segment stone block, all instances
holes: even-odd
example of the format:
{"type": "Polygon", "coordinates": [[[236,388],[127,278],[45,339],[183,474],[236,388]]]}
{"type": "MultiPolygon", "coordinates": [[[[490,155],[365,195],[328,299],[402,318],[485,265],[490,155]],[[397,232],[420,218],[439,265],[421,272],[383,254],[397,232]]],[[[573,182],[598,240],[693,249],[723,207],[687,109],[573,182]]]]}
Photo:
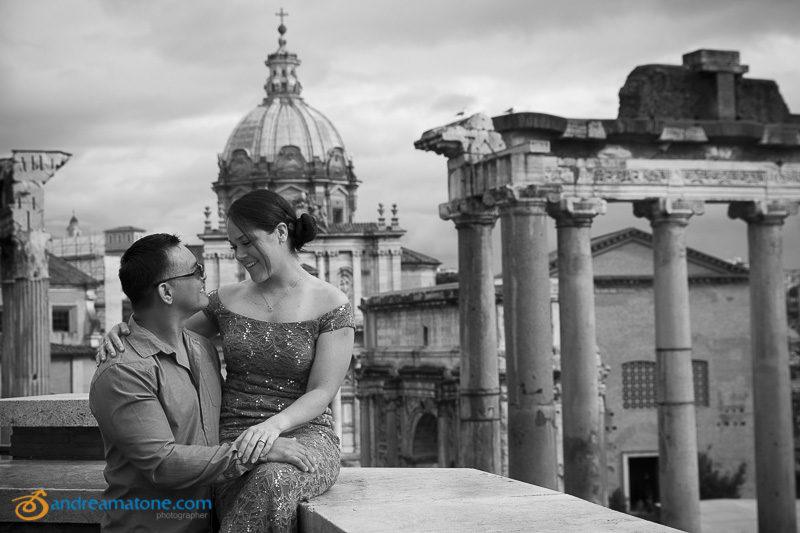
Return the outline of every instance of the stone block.
{"type": "Polygon", "coordinates": [[[302,503],[300,509],[300,531],[317,533],[340,532],[352,533],[381,531],[404,532],[530,531],[591,532],[595,533],[614,532],[667,533],[677,530],[620,513],[562,493],[472,469],[343,468],[336,484],[324,494],[308,502],[302,503]]]}
{"type": "Polygon", "coordinates": [[[88,393],[69,393],[38,396],[8,398],[0,399],[0,426],[23,427],[96,427],[97,423],[90,411],[88,399],[88,393]]]}

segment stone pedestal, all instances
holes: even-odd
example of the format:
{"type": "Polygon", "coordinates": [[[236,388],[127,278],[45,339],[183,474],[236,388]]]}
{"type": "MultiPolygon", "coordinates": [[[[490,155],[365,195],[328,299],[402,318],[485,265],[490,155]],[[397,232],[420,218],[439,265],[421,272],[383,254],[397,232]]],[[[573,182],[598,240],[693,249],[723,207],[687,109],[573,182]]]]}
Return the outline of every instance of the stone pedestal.
{"type": "Polygon", "coordinates": [[[556,219],[559,266],[559,299],[561,334],[561,371],[564,471],[564,492],[604,506],[606,497],[603,491],[603,430],[599,399],[594,288],[590,231],[593,217],[605,211],[605,202],[601,200],[564,199],[549,206],[549,213],[556,219]]]}
{"type": "Polygon", "coordinates": [[[549,265],[546,226],[547,220],[545,192],[534,189],[505,188],[492,195],[484,195],[484,203],[499,206],[502,232],[503,294],[506,359],[506,379],[508,399],[508,452],[509,476],[520,481],[553,489],[558,489],[555,411],[553,385],[553,359],[550,305],[549,265]]]}
{"type": "Polygon", "coordinates": [[[751,316],[751,333],[756,463],[756,488],[758,500],[758,517],[759,531],[796,532],[795,493],[795,467],[787,334],[786,298],[783,277],[783,249],[782,232],[784,220],[791,212],[797,213],[797,204],[737,202],[730,205],[728,214],[733,218],[740,218],[747,222],[750,272],[751,316]]]}
{"type": "Polygon", "coordinates": [[[461,357],[460,380],[460,421],[458,466],[471,468],[501,474],[500,395],[498,366],[496,301],[492,261],[492,232],[497,216],[496,210],[483,207],[479,202],[468,202],[463,206],[463,210],[451,217],[458,231],[459,265],[459,301],[461,357]]]}
{"type": "Polygon", "coordinates": [[[650,219],[653,228],[656,361],[656,385],[658,409],[659,447],[659,472],[662,524],[693,533],[700,531],[698,466],[694,389],[693,385],[691,336],[688,279],[685,238],[685,229],[691,216],[703,212],[703,203],[668,199],[634,203],[634,215],[650,219]]]}

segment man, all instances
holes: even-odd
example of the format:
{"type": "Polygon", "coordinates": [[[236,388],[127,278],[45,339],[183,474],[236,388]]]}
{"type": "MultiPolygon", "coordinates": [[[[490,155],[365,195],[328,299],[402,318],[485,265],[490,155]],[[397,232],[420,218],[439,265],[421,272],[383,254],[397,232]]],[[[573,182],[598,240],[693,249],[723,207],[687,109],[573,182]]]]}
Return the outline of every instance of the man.
{"type": "MultiPolygon", "coordinates": [[[[106,462],[105,476],[108,486],[104,494],[107,506],[102,523],[103,532],[130,531],[193,532],[213,531],[210,484],[231,479],[249,471],[255,463],[241,461],[233,443],[218,445],[218,426],[222,384],[218,353],[209,340],[183,328],[185,321],[208,304],[204,284],[205,272],[191,252],[175,235],[154,234],[135,241],[122,257],[119,275],[123,290],[130,300],[134,313],[128,323],[131,335],[124,337],[125,350],[100,364],[93,378],[89,395],[91,410],[97,420],[103,437],[106,462]]],[[[303,446],[290,439],[280,438],[262,461],[289,462],[304,471],[314,469],[312,459],[303,446]]]]}

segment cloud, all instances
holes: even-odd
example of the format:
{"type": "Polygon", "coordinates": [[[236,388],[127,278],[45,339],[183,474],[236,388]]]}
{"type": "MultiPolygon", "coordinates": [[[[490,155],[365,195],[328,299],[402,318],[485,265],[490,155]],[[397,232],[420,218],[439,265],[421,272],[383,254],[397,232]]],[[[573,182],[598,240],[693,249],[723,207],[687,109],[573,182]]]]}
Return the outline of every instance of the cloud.
{"type": "MultiPolygon", "coordinates": [[[[704,0],[700,1],[609,0],[605,2],[505,0],[495,2],[320,0],[285,0],[288,48],[303,60],[299,72],[307,102],[330,118],[343,136],[360,180],[358,221],[375,221],[377,204],[398,204],[408,246],[456,266],[456,232],[451,222],[438,219],[438,204],[447,201],[445,158],[413,149],[413,143],[426,130],[452,121],[459,110],[500,114],[510,107],[571,117],[615,118],[618,93],[629,72],[637,65],[651,63],[680,64],[682,54],[702,47],[739,50],[753,77],[776,79],[791,110],[800,114],[800,66],[790,58],[800,57],[800,14],[795,1],[704,0]]],[[[129,223],[153,231],[177,231],[190,241],[203,229],[203,207],[217,204],[210,184],[217,179],[217,158],[236,122],[264,99],[265,57],[277,49],[278,3],[251,0],[211,1],[108,2],[99,0],[5,0],[0,7],[0,154],[15,148],[61,149],[73,153],[72,160],[47,184],[46,213],[50,233],[62,234],[74,209],[84,227],[97,231],[129,223]]],[[[746,254],[742,225],[713,210],[690,224],[689,244],[724,257],[746,254]]],[[[620,205],[595,221],[595,235],[631,225],[648,229],[646,222],[632,217],[629,206],[620,205]]],[[[787,266],[800,267],[800,225],[796,216],[786,221],[787,266]]]]}

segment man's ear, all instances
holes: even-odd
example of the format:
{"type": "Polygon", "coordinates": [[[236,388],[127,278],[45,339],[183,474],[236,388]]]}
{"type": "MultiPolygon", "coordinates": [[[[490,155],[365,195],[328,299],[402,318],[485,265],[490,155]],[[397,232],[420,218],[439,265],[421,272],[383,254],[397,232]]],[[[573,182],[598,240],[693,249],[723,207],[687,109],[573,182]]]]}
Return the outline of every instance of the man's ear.
{"type": "Polygon", "coordinates": [[[158,293],[159,298],[165,303],[169,305],[173,302],[174,295],[173,293],[173,289],[168,283],[164,282],[157,287],[158,293]]]}

